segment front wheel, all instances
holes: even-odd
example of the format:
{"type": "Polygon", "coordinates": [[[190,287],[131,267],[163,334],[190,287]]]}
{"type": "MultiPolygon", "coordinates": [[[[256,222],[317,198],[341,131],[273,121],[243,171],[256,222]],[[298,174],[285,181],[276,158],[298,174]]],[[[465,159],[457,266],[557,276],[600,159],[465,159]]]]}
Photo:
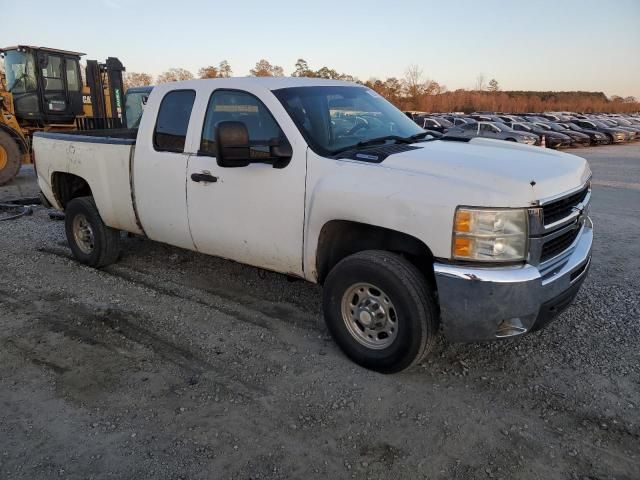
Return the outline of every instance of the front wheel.
{"type": "Polygon", "coordinates": [[[420,362],[431,349],[437,332],[437,311],[433,294],[424,277],[416,267],[399,255],[389,252],[372,250],[354,254],[340,261],[331,271],[326,280],[323,293],[323,306],[326,324],[333,338],[348,357],[361,366],[384,373],[394,373],[410,367],[420,362]]]}
{"type": "Polygon", "coordinates": [[[118,258],[120,251],[120,232],[105,225],[102,220],[92,197],[79,197],[70,201],[65,210],[65,229],[68,242],[73,254],[79,262],[89,266],[99,268],[114,263],[118,258]]]}

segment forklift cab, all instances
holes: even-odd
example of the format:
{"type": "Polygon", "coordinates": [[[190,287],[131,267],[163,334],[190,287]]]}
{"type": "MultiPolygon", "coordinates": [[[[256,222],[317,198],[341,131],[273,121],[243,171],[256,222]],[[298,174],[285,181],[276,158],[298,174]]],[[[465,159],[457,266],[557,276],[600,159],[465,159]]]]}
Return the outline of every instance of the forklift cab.
{"type": "Polygon", "coordinates": [[[79,61],[83,53],[28,46],[16,46],[2,49],[0,52],[4,58],[7,91],[12,94],[15,114],[20,121],[28,122],[36,126],[55,124],[72,124],[77,116],[83,114],[83,100],[79,61]]]}

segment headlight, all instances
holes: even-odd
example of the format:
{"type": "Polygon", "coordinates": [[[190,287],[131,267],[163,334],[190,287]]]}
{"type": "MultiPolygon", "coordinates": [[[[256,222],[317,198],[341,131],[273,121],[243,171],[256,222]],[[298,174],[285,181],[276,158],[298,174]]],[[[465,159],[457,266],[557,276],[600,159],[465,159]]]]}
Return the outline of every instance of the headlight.
{"type": "Polygon", "coordinates": [[[453,230],[452,257],[458,260],[468,260],[492,262],[509,262],[525,260],[527,254],[528,218],[526,209],[484,209],[464,207],[458,207],[456,211],[453,230]]]}

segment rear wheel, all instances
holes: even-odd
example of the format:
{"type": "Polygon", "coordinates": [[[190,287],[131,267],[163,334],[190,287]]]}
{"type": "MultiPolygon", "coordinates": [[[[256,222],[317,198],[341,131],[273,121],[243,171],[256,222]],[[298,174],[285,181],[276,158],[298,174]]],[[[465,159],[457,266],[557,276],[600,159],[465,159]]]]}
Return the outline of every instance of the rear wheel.
{"type": "Polygon", "coordinates": [[[120,252],[120,232],[105,225],[100,216],[92,197],[79,197],[70,201],[65,210],[65,229],[68,242],[73,254],[79,262],[94,267],[103,267],[115,262],[120,252]]]}
{"type": "Polygon", "coordinates": [[[345,258],[334,267],[326,279],[323,294],[323,306],[326,324],[335,341],[349,358],[364,367],[385,373],[398,372],[420,362],[431,349],[437,332],[437,313],[435,301],[424,277],[417,268],[401,256],[390,252],[373,250],[358,253],[345,258]]]}
{"type": "Polygon", "coordinates": [[[0,130],[0,186],[10,181],[18,174],[21,164],[21,153],[18,145],[11,136],[0,130]]]}

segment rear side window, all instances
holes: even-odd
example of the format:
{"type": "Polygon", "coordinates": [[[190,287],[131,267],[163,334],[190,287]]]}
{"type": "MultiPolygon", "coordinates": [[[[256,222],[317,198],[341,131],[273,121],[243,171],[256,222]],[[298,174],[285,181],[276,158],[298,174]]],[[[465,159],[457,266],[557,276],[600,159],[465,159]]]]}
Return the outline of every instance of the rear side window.
{"type": "Polygon", "coordinates": [[[166,94],[161,103],[153,136],[153,143],[156,151],[164,151],[182,153],[184,149],[188,125],[196,94],[194,90],[176,90],[166,94]]]}

